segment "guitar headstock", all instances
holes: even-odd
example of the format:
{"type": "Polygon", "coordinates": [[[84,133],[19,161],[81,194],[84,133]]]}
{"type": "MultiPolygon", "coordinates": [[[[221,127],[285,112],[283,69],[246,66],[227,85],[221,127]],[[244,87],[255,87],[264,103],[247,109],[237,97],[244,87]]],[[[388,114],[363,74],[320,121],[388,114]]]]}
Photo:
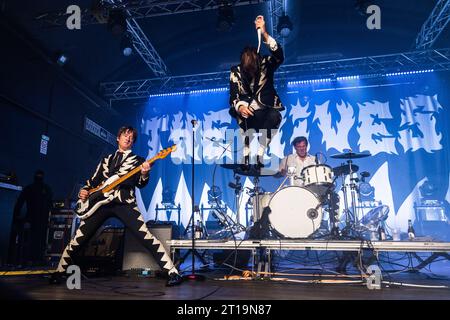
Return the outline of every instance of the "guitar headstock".
{"type": "Polygon", "coordinates": [[[162,150],[159,152],[158,153],[154,158],[157,158],[162,159],[168,156],[168,155],[176,150],[176,145],[172,145],[172,146],[162,150]]]}

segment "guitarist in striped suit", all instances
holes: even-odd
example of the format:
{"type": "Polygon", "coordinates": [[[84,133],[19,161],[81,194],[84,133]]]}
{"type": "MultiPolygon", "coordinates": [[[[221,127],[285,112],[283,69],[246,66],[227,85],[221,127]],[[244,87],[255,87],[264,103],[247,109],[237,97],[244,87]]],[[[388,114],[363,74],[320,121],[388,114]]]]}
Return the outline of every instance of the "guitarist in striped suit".
{"type": "Polygon", "coordinates": [[[134,154],[131,149],[137,137],[137,129],[128,126],[119,128],[117,137],[118,149],[115,153],[107,156],[99,163],[93,176],[87,180],[86,184],[80,191],[78,195],[82,203],[88,201],[89,191],[95,188],[114,175],[123,176],[139,166],[141,171],[124,181],[109,195],[112,199],[100,207],[92,214],[82,220],[74,237],[64,250],[57,269],[51,276],[50,283],[59,283],[67,268],[72,262],[72,257],[95,233],[105,220],[111,217],[118,217],[134,236],[148,249],[163,270],[168,276],[167,286],[172,286],[181,283],[182,279],[172,261],[161,242],[149,231],[137,206],[134,191],[135,187],[142,188],[146,186],[149,180],[150,164],[143,158],[134,154]]]}

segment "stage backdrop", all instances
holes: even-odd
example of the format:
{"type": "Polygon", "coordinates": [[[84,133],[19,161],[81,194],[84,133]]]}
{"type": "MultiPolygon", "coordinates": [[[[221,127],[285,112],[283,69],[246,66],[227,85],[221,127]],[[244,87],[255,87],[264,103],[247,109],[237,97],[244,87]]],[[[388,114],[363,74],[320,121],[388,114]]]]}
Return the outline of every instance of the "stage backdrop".
{"type": "MultiPolygon", "coordinates": [[[[359,80],[340,84],[343,88],[316,90],[293,87],[278,89],[285,107],[279,133],[274,137],[268,153],[280,159],[293,151],[291,141],[298,136],[305,136],[310,140],[309,151],[313,155],[318,152],[323,153],[327,164],[333,168],[342,164],[347,160],[332,159],[331,155],[351,150],[355,152],[371,152],[371,157],[353,160],[359,167],[359,173],[366,171],[372,174],[366,179],[375,189],[375,200],[389,207],[388,228],[397,227],[406,232],[408,219],[415,220],[414,203],[420,203],[421,199],[419,188],[427,181],[436,188],[430,198],[447,203],[450,199],[449,177],[449,107],[448,83],[441,74],[417,75],[418,83],[403,84],[387,83],[381,86],[366,86],[359,80]]],[[[160,150],[176,143],[178,149],[169,157],[156,163],[152,170],[150,184],[138,193],[139,207],[146,219],[155,219],[156,205],[160,207],[164,190],[173,192],[175,205],[181,205],[181,215],[175,210],[170,212],[160,211],[157,217],[159,221],[179,221],[182,227],[187,226],[191,214],[192,152],[192,119],[198,120],[195,136],[195,203],[209,208],[207,192],[215,184],[222,192],[222,202],[233,219],[236,215],[236,205],[240,207],[240,223],[248,225],[251,212],[245,209],[249,196],[247,192],[253,185],[252,177],[242,177],[241,182],[244,188],[244,193],[239,202],[235,201],[235,193],[227,184],[234,181],[233,172],[214,164],[233,156],[228,149],[232,149],[225,137],[227,130],[236,129],[236,123],[228,113],[228,91],[206,93],[186,94],[150,98],[139,125],[139,136],[135,152],[149,158],[160,150]]],[[[271,177],[263,177],[260,182],[265,191],[274,192],[283,180],[271,177]]],[[[214,220],[209,210],[203,210],[204,220],[214,220]]],[[[338,178],[336,192],[340,189],[342,181],[338,178]]],[[[291,199],[294,203],[302,199],[291,199]]],[[[341,192],[341,213],[343,196],[341,192]]]]}

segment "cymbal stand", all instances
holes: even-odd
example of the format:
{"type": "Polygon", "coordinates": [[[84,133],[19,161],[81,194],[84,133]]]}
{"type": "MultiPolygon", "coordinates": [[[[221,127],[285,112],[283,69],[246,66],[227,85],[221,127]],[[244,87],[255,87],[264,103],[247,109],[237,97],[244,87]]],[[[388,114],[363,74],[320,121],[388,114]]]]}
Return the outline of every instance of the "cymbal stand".
{"type": "Polygon", "coordinates": [[[240,176],[238,176],[235,171],[234,175],[235,179],[234,187],[233,187],[235,191],[235,199],[236,217],[236,221],[232,229],[236,228],[237,232],[244,231],[245,231],[245,227],[240,224],[240,212],[239,201],[242,191],[242,185],[240,182],[240,176]]]}
{"type": "Polygon", "coordinates": [[[286,181],[288,178],[292,178],[292,175],[288,174],[286,176],[280,185],[274,193],[278,192],[284,185],[286,181]]]}
{"type": "Polygon", "coordinates": [[[356,197],[357,187],[356,182],[357,178],[354,178],[353,175],[354,172],[352,166],[352,160],[348,160],[350,177],[350,184],[349,182],[351,199],[352,211],[353,215],[352,217],[353,219],[352,224],[353,222],[353,227],[356,227],[359,223],[357,214],[356,210],[356,197]]]}
{"type": "Polygon", "coordinates": [[[355,223],[355,209],[354,186],[353,177],[352,161],[348,159],[349,171],[349,181],[348,185],[345,181],[346,174],[342,175],[342,186],[341,190],[343,191],[344,201],[344,210],[346,221],[346,225],[344,229],[348,232],[351,230],[355,223]],[[352,210],[350,210],[348,202],[348,191],[350,193],[352,210]],[[346,188],[350,188],[350,191],[348,189],[346,188]]]}
{"type": "Polygon", "coordinates": [[[355,178],[353,178],[353,173],[354,173],[352,165],[352,159],[347,161],[349,168],[349,182],[345,184],[345,175],[342,176],[342,190],[344,197],[345,226],[343,234],[350,235],[352,231],[356,231],[356,226],[358,222],[356,215],[356,187],[355,178]],[[350,210],[347,196],[350,191],[351,206],[351,210],[350,210]]]}
{"type": "Polygon", "coordinates": [[[261,214],[259,206],[260,205],[259,200],[260,189],[259,186],[259,178],[260,177],[256,176],[254,178],[253,184],[254,182],[254,193],[255,201],[253,209],[254,213],[255,221],[259,221],[261,218],[261,214]]]}
{"type": "Polygon", "coordinates": [[[338,239],[340,235],[339,236],[338,219],[339,221],[338,214],[338,210],[335,210],[334,203],[335,199],[334,194],[335,182],[339,176],[334,176],[333,180],[326,190],[323,195],[319,197],[319,203],[315,209],[318,210],[320,206],[323,206],[324,204],[328,204],[328,208],[330,223],[330,233],[332,237],[338,239]]]}
{"type": "Polygon", "coordinates": [[[342,177],[342,185],[341,189],[343,193],[344,205],[344,212],[345,216],[346,228],[350,228],[351,213],[348,206],[347,193],[347,188],[345,180],[346,175],[343,174],[342,177]]]}

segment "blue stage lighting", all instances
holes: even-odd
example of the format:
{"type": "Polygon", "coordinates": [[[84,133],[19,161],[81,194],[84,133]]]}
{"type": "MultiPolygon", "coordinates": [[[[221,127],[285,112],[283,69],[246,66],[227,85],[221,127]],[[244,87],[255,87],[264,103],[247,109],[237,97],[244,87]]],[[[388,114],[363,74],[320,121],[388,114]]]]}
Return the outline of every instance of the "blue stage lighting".
{"type": "Polygon", "coordinates": [[[428,69],[424,70],[409,71],[405,72],[398,72],[385,74],[385,76],[396,76],[407,75],[414,74],[427,73],[434,72],[434,69],[428,69]]]}
{"type": "Polygon", "coordinates": [[[158,97],[173,96],[180,95],[199,94],[207,93],[220,92],[224,92],[229,90],[228,87],[221,87],[219,88],[203,89],[199,89],[187,91],[175,92],[166,93],[156,94],[152,94],[148,96],[150,97],[158,97]]]}

